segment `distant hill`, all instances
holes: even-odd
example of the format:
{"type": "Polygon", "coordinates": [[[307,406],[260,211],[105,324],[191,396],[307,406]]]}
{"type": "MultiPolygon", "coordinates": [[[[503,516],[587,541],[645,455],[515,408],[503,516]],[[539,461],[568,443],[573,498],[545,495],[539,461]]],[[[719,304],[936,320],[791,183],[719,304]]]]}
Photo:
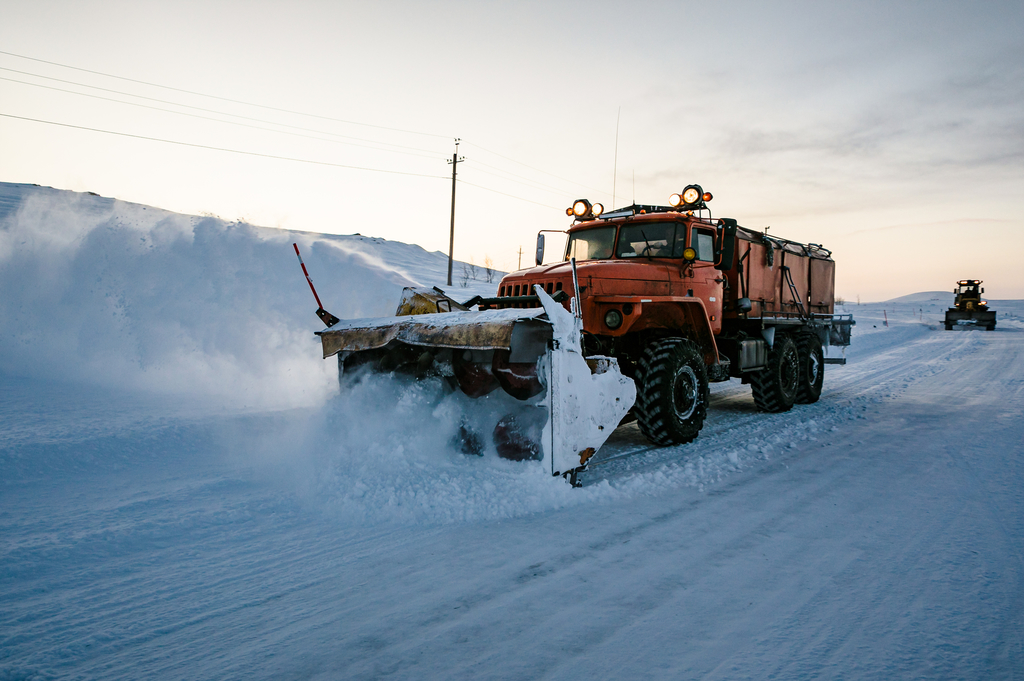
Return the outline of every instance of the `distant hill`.
{"type": "Polygon", "coordinates": [[[911,303],[934,302],[940,302],[944,304],[952,304],[953,300],[953,295],[951,291],[928,291],[922,292],[914,293],[891,299],[883,302],[890,303],[911,303]]]}

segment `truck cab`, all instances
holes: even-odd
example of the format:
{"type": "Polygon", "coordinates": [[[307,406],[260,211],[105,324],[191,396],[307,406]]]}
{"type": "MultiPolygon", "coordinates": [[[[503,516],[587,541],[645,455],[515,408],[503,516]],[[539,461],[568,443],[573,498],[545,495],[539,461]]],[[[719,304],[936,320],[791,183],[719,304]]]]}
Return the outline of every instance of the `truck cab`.
{"type": "Polygon", "coordinates": [[[722,262],[722,226],[710,220],[656,206],[632,206],[601,217],[588,214],[569,228],[562,260],[509,274],[501,281],[495,306],[533,307],[540,304],[529,297],[534,285],[541,284],[547,292],[571,292],[574,265],[578,279],[587,353],[617,356],[628,374],[652,338],[683,333],[699,345],[713,380],[727,380],[729,360],[719,354],[715,338],[722,331],[724,278],[718,268],[722,262]]]}

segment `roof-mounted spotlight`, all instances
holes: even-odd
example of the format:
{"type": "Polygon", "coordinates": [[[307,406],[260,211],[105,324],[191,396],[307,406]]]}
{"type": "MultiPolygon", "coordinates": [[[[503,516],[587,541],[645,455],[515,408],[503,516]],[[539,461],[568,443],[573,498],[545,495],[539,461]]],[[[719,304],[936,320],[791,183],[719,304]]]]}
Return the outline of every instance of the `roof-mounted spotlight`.
{"type": "Polygon", "coordinates": [[[670,196],[669,202],[670,206],[681,211],[697,210],[705,207],[706,202],[712,200],[713,196],[710,192],[705,192],[698,184],[689,185],[680,193],[675,193],[670,196]]]}
{"type": "Polygon", "coordinates": [[[602,214],[604,210],[603,204],[597,203],[592,204],[588,199],[579,199],[574,202],[572,206],[565,211],[567,215],[574,217],[578,220],[582,220],[593,219],[602,214]]]}

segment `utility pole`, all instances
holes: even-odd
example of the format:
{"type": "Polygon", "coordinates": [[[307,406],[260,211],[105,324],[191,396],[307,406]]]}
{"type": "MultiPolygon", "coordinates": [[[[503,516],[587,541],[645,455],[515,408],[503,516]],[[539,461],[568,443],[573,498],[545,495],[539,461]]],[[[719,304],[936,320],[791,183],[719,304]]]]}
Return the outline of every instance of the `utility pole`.
{"type": "Polygon", "coordinates": [[[452,165],[452,187],[451,210],[450,240],[448,266],[447,283],[448,287],[452,285],[453,254],[454,242],[455,207],[456,187],[456,174],[457,164],[466,158],[458,156],[458,147],[460,142],[460,138],[455,138],[455,150],[452,159],[447,162],[452,165]]]}
{"type": "Polygon", "coordinates": [[[520,245],[518,253],[519,256],[517,270],[521,270],[521,264],[522,248],[520,245]]]}

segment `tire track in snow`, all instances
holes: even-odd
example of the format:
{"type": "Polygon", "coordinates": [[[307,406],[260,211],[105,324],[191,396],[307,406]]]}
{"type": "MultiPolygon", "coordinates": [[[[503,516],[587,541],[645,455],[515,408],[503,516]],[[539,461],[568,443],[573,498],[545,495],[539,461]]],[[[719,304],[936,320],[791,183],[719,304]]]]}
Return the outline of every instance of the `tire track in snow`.
{"type": "Polygon", "coordinates": [[[709,417],[699,438],[689,445],[661,448],[646,444],[634,424],[618,429],[583,479],[588,486],[606,480],[619,490],[624,484],[637,485],[638,478],[648,480],[656,487],[678,484],[700,487],[738,470],[766,459],[792,442],[823,437],[846,421],[858,419],[869,405],[901,395],[915,382],[948,369],[948,365],[976,353],[981,346],[974,334],[962,334],[953,338],[932,333],[926,325],[902,333],[912,337],[892,350],[853,361],[840,369],[827,371],[825,389],[820,400],[812,405],[796,405],[791,411],[778,414],[765,414],[756,410],[748,388],[735,381],[713,386],[709,417]]]}

